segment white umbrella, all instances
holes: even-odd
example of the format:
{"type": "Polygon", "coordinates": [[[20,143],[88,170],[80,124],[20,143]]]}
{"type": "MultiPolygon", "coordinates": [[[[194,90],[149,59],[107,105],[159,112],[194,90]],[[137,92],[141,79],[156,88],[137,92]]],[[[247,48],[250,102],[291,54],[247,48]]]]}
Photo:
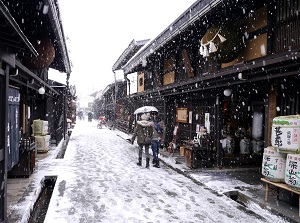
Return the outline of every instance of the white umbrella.
{"type": "Polygon", "coordinates": [[[134,113],[135,114],[143,113],[152,112],[158,112],[158,109],[152,106],[145,106],[141,107],[135,110],[134,113]]]}

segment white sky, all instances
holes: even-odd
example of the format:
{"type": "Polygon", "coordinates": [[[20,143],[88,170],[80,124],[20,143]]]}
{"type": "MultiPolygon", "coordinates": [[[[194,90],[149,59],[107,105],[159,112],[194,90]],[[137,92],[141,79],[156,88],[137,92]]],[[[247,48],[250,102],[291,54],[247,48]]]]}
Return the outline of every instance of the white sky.
{"type": "MultiPolygon", "coordinates": [[[[249,209],[263,218],[259,219],[254,215],[246,214],[238,203],[225,196],[220,196],[225,192],[242,188],[249,188],[251,186],[235,179],[215,179],[207,173],[195,172],[193,177],[200,180],[205,186],[197,185],[191,180],[166,166],[162,163],[160,168],[149,167],[151,169],[145,169],[145,158],[142,167],[136,165],[137,159],[137,144],[132,145],[123,140],[130,136],[116,130],[110,130],[106,128],[96,129],[97,121],[90,122],[78,120],[71,136],[65,155],[63,159],[55,159],[61,145],[50,149],[47,157],[36,164],[36,169],[30,177],[32,181],[30,192],[26,193],[21,202],[9,208],[15,210],[14,214],[22,216],[20,223],[28,222],[28,214],[39,194],[41,187],[40,183],[44,176],[57,176],[56,182],[44,223],[94,223],[98,222],[107,223],[115,222],[120,223],[141,223],[147,222],[164,223],[173,222],[177,223],[204,222],[224,222],[228,223],[247,222],[257,223],[261,222],[272,223],[281,223],[286,221],[253,203],[249,200],[247,204],[249,209]],[[211,188],[218,193],[213,192],[207,188],[211,188]]],[[[174,164],[173,159],[160,157],[166,162],[183,171],[188,169],[184,164],[174,164]]]]}
{"type": "MultiPolygon", "coordinates": [[[[73,65],[70,80],[70,84],[75,84],[77,89],[77,95],[85,94],[106,88],[106,86],[114,81],[114,75],[112,71],[112,67],[122,53],[133,39],[140,40],[154,38],[167,27],[195,2],[195,0],[182,0],[178,1],[170,0],[153,0],[149,1],[143,0],[114,0],[110,1],[90,0],[81,1],[75,0],[60,0],[59,5],[61,13],[63,27],[69,52],[70,59],[73,65]]],[[[60,82],[65,83],[67,75],[51,70],[49,77],[60,82]]],[[[117,72],[117,79],[123,77],[122,72],[117,72]]]]}

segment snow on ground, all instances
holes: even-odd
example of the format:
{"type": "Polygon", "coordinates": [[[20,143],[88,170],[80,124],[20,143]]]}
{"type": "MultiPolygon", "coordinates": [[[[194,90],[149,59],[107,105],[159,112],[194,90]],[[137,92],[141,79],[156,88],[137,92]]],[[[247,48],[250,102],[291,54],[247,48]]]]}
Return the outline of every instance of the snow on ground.
{"type": "MultiPolygon", "coordinates": [[[[34,179],[36,188],[43,176],[58,176],[44,223],[66,223],[127,222],[153,222],[157,223],[172,222],[244,222],[248,221],[255,222],[284,222],[282,219],[264,210],[257,208],[255,213],[251,212],[229,198],[221,194],[212,192],[209,188],[198,185],[188,178],[165,165],[161,165],[161,168],[150,167],[150,170],[145,168],[145,158],[142,167],[136,165],[137,159],[137,144],[131,145],[125,141],[126,135],[114,130],[96,128],[96,122],[78,121],[72,133],[64,159],[54,159],[55,152],[47,158],[38,163],[38,169],[34,179]]],[[[37,189],[28,196],[23,203],[19,204],[19,211],[23,205],[31,206],[34,198],[38,193],[37,189]]],[[[219,187],[227,187],[225,182],[218,182],[219,187]]],[[[171,159],[166,158],[166,162],[174,163],[171,159]]],[[[202,178],[203,181],[209,181],[209,178],[202,178]]]]}

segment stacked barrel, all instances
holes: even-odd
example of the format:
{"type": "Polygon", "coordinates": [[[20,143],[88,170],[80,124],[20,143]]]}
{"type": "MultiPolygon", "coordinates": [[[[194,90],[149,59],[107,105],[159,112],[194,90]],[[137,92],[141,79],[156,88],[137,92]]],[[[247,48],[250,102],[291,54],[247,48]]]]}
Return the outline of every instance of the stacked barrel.
{"type": "Polygon", "coordinates": [[[42,153],[48,152],[49,148],[50,135],[48,135],[48,121],[38,119],[33,121],[32,128],[33,134],[35,138],[36,150],[37,152],[42,153]]]}
{"type": "Polygon", "coordinates": [[[264,149],[263,159],[262,166],[262,174],[269,180],[275,182],[284,182],[293,189],[300,190],[300,143],[299,139],[300,127],[300,115],[293,115],[289,116],[279,116],[274,118],[272,123],[271,146],[264,149]]]}

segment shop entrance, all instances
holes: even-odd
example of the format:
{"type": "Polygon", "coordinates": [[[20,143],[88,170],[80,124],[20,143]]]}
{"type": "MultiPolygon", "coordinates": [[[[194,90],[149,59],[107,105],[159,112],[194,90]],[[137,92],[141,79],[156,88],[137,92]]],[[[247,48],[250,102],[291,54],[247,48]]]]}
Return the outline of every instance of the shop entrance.
{"type": "Polygon", "coordinates": [[[247,95],[229,96],[224,98],[222,111],[223,113],[223,120],[221,133],[222,137],[221,141],[224,159],[224,162],[228,161],[231,163],[252,163],[261,162],[261,156],[263,152],[264,144],[264,120],[265,108],[262,94],[246,92],[249,94],[247,95]]]}

